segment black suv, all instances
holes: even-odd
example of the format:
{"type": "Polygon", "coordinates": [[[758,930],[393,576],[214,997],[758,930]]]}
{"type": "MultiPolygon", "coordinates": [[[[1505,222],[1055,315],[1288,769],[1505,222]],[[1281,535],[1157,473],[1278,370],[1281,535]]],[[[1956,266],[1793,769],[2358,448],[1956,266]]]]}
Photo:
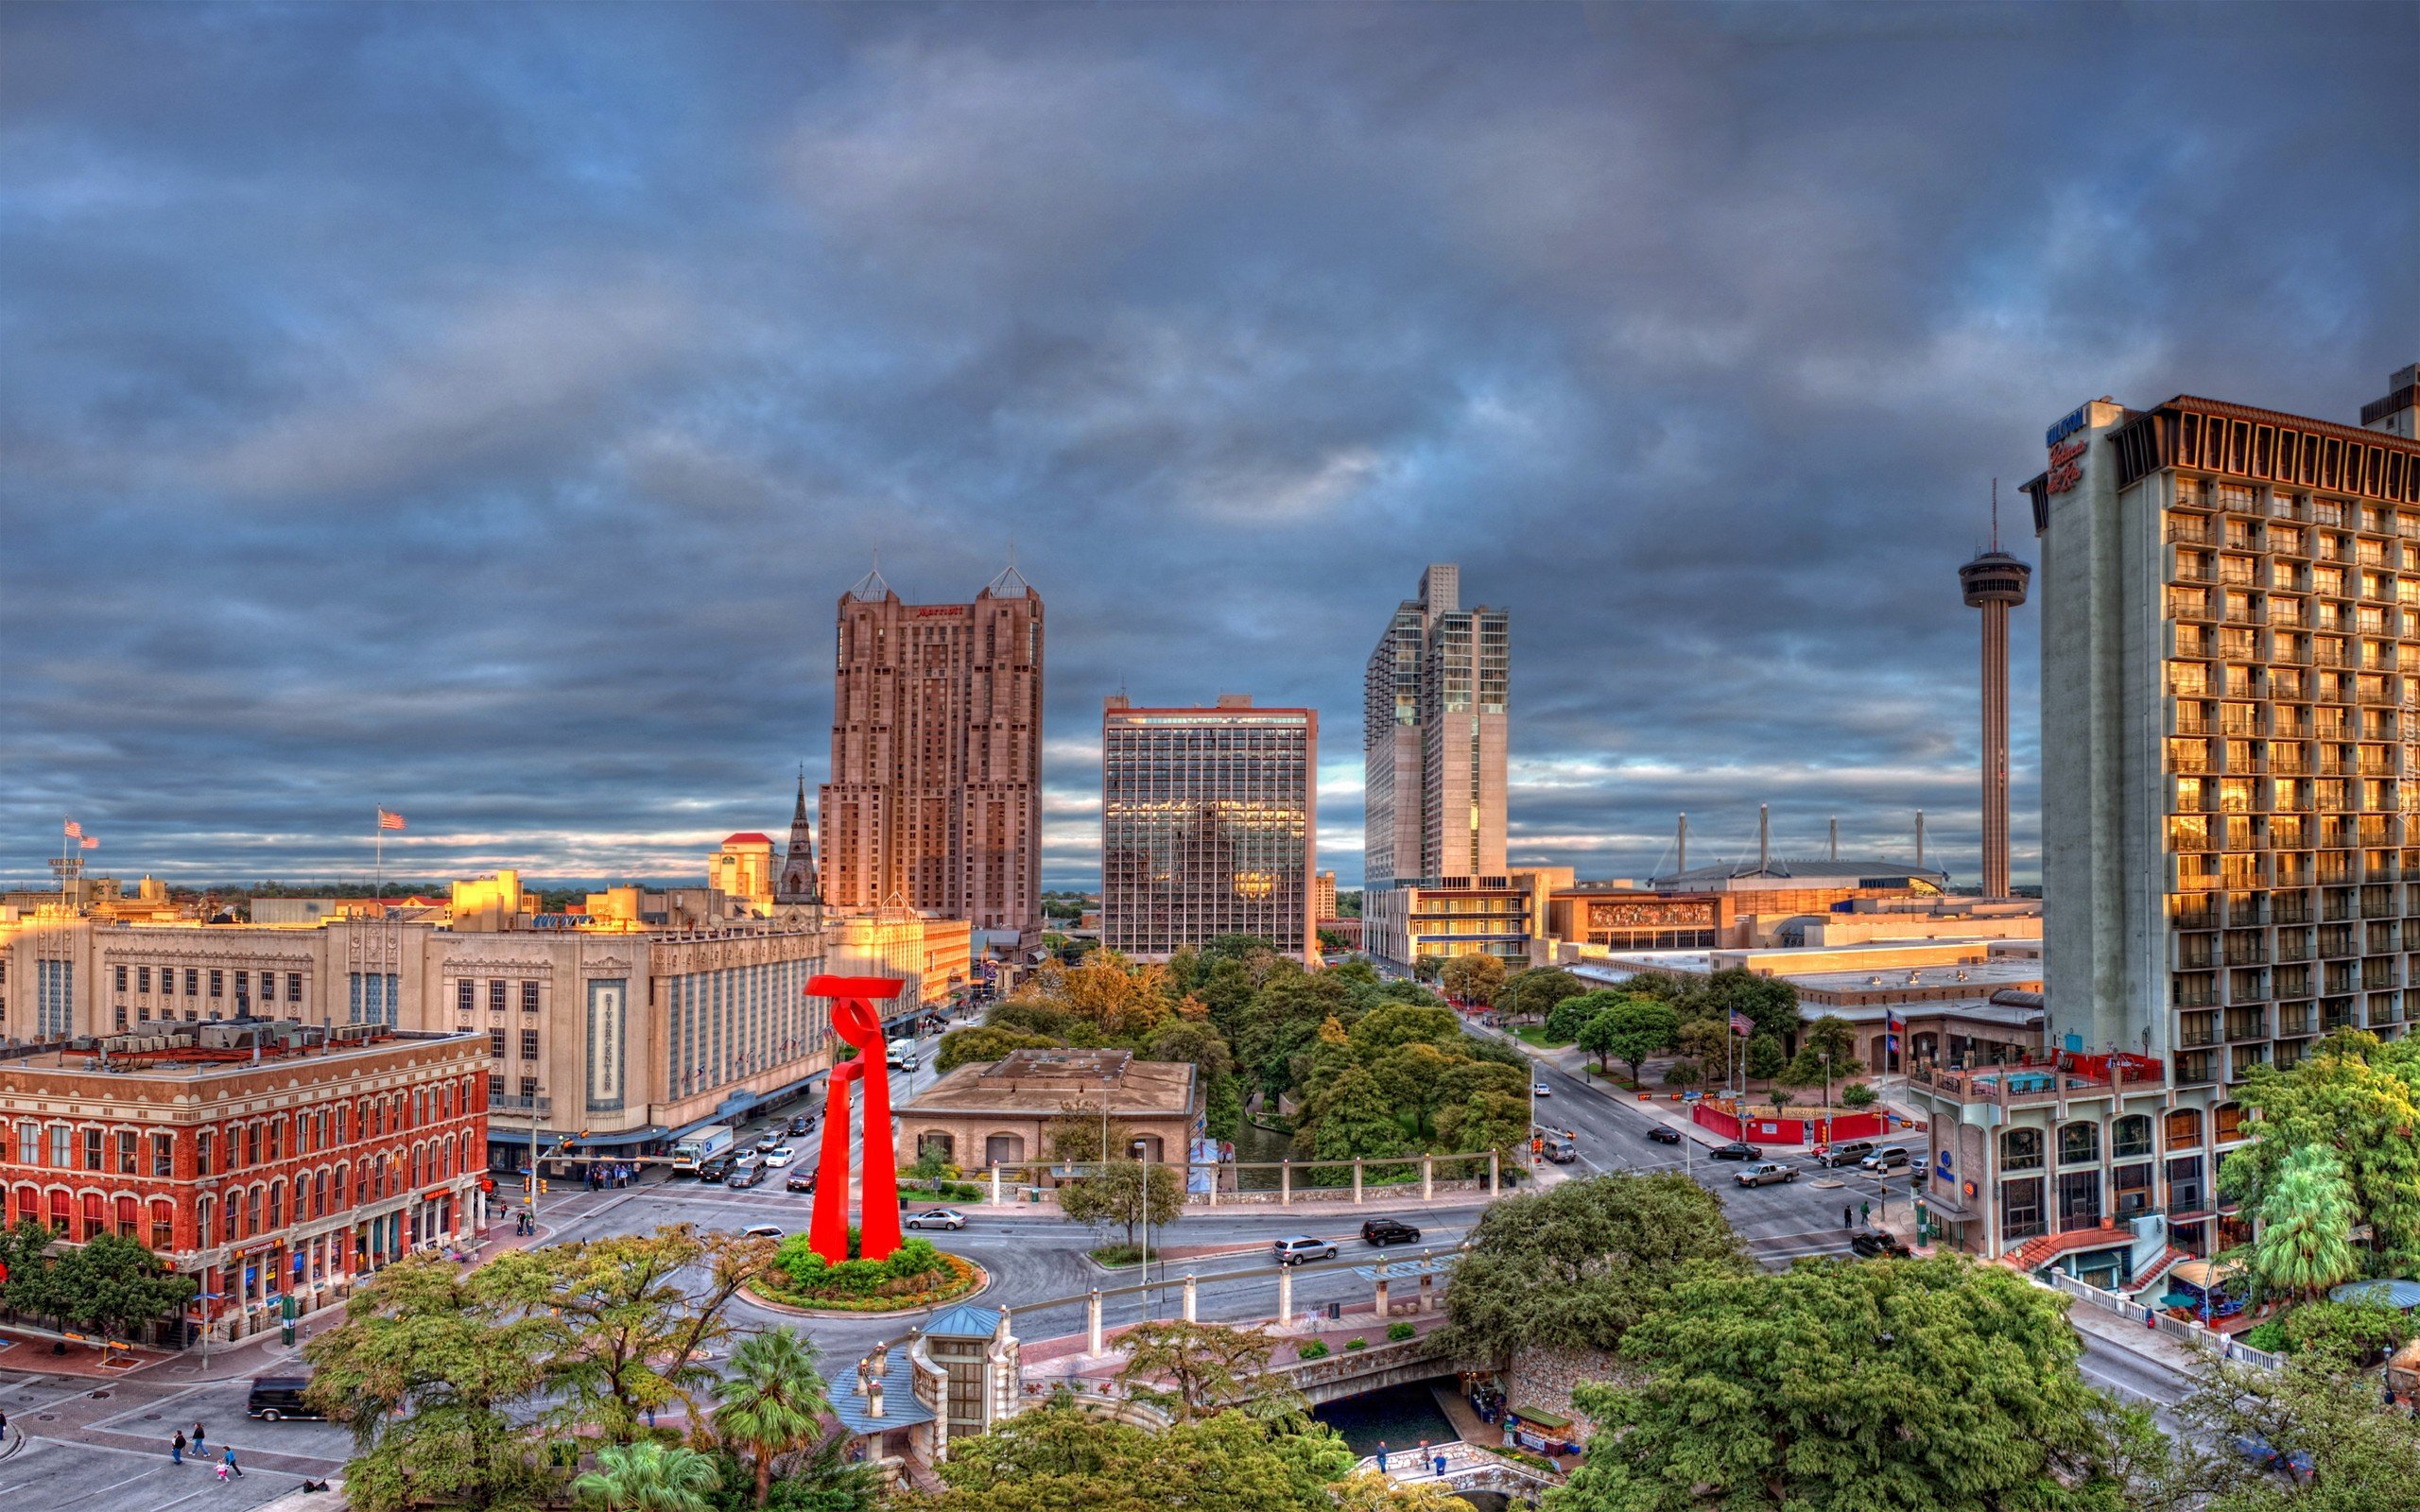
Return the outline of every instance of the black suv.
{"type": "Polygon", "coordinates": [[[1420,1231],[1417,1228],[1392,1218],[1374,1218],[1364,1222],[1361,1228],[1361,1238],[1369,1245],[1375,1246],[1403,1243],[1417,1243],[1420,1238],[1420,1231]]]}
{"type": "Polygon", "coordinates": [[[812,1114],[802,1113],[791,1116],[786,1126],[786,1133],[791,1137],[801,1136],[810,1131],[814,1126],[814,1118],[812,1114]]]}
{"type": "Polygon", "coordinates": [[[1746,1143],[1735,1142],[1715,1147],[1708,1152],[1710,1159],[1724,1160],[1761,1160],[1764,1153],[1761,1148],[1746,1143]]]}
{"type": "Polygon", "coordinates": [[[735,1160],[729,1154],[711,1158],[698,1165],[697,1177],[702,1182],[724,1182],[734,1170],[735,1160]]]}
{"type": "Polygon", "coordinates": [[[1854,1235],[1850,1243],[1852,1253],[1858,1257],[1870,1259],[1887,1256],[1893,1258],[1910,1258],[1911,1250],[1894,1236],[1883,1231],[1866,1230],[1854,1235]]]}

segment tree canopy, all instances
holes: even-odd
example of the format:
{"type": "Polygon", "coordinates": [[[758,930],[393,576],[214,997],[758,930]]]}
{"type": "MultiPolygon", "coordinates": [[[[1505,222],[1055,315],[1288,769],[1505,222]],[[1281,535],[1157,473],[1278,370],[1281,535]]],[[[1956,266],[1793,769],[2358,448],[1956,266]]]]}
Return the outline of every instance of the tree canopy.
{"type": "Polygon", "coordinates": [[[1168,1166],[1128,1160],[1111,1160],[1078,1179],[1062,1184],[1057,1193],[1062,1211],[1068,1222],[1091,1225],[1103,1230],[1121,1229],[1127,1246],[1132,1247],[1138,1229],[1147,1222],[1155,1226],[1170,1223],[1182,1215],[1184,1191],[1176,1172],[1168,1166]]]}
{"type": "Polygon", "coordinates": [[[1678,1047],[1680,1023],[1677,1012],[1669,1005],[1649,997],[1616,997],[1583,1025],[1577,1038],[1582,1049],[1596,1056],[1600,1071],[1608,1057],[1624,1062],[1635,1082],[1647,1058],[1678,1047]]]}
{"type": "Polygon", "coordinates": [[[2118,1512],[2120,1488],[2108,1462],[2107,1402],[2088,1388],[2076,1366],[2082,1346],[2065,1319],[2065,1300],[2014,1272],[1948,1256],[1922,1262],[1806,1262],[1780,1275],[1736,1266],[1693,1265],[1619,1341],[1620,1382],[1580,1385],[1573,1399],[1599,1427],[1586,1463],[1546,1501],[1548,1512],[1678,1512],[1716,1506],[1733,1512],[1997,1512],[2016,1508],[2118,1512]]]}
{"type": "Polygon", "coordinates": [[[1180,1505],[1187,1512],[1335,1512],[1333,1486],[1350,1473],[1357,1456],[1331,1429],[1301,1422],[1269,1422],[1243,1412],[1219,1412],[1153,1431],[1098,1417],[1063,1399],[1018,1415],[979,1437],[953,1440],[949,1459],[939,1468],[942,1491],[908,1495],[898,1502],[906,1512],[1162,1512],[1180,1505]]]}
{"type": "Polygon", "coordinates": [[[1458,1359],[1483,1367],[1497,1367],[1518,1348],[1535,1346],[1600,1350],[1612,1348],[1660,1303],[1683,1265],[1696,1261],[1727,1270],[1745,1266],[1742,1248],[1716,1196],[1680,1174],[1615,1174],[1566,1182],[1493,1203],[1473,1230],[1445,1296],[1448,1321],[1443,1342],[1458,1359]]]}
{"type": "Polygon", "coordinates": [[[2289,1165],[2298,1150],[2325,1151],[2341,1174],[2349,1209],[2342,1216],[2340,1238],[2365,1223],[2371,1229],[2368,1253],[2356,1258],[2369,1275],[2420,1275],[2420,1040],[2401,1039],[2382,1043],[2364,1031],[2349,1031],[2330,1037],[2289,1072],[2256,1066],[2239,1092],[2242,1103],[2256,1113],[2251,1142],[2228,1155],[2220,1171],[2220,1190],[2255,1210],[2266,1211],[2273,1190],[2291,1177],[2308,1190],[2336,1188],[2317,1178],[2326,1164],[2310,1157],[2289,1165]]]}

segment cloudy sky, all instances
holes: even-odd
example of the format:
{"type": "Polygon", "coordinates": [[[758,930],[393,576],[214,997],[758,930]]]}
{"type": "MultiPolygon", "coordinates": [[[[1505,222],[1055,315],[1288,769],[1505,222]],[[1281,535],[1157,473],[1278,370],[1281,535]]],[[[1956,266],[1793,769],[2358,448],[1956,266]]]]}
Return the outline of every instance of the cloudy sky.
{"type": "MultiPolygon", "coordinates": [[[[2413,7],[9,7],[0,12],[0,879],[39,878],[66,815],[103,839],[95,860],[185,881],[363,873],[373,803],[409,816],[389,871],[683,876],[724,832],[786,824],[794,766],[825,767],[835,601],[873,557],[908,598],[968,598],[1014,553],[1048,605],[1047,875],[1094,879],[1100,696],[1184,701],[1235,689],[1323,712],[1322,862],[1359,876],[1359,673],[1389,611],[1430,559],[1461,562],[1465,598],[1511,608],[1514,622],[1513,855],[1614,877],[1655,868],[1685,808],[1703,859],[1751,849],[1760,801],[1785,849],[1809,850],[1837,815],[1845,845],[1904,854],[1920,807],[1938,860],[1975,873],[1976,627],[1953,574],[1987,532],[1986,499],[2040,471],[2044,425],[2097,394],[2141,405],[2185,391],[2347,421],[2419,352],[2413,7]]],[[[2035,869],[2034,610],[2015,622],[2018,869],[2035,869]]]]}

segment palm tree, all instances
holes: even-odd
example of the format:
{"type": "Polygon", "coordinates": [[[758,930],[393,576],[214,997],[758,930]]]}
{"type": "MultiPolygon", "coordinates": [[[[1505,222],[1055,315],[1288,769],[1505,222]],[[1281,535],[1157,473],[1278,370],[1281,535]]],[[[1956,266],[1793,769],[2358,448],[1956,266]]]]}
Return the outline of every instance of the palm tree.
{"type": "Polygon", "coordinates": [[[2349,1240],[2355,1213],[2351,1189],[2336,1154],[2322,1145],[2300,1145],[2286,1156],[2257,1212],[2261,1222],[2250,1251],[2251,1270],[2267,1294],[2312,1296],[2354,1275],[2359,1267],[2349,1240]]]}
{"type": "Polygon", "coordinates": [[[755,1505],[763,1507],[769,1500],[774,1462],[780,1455],[812,1445],[821,1435],[821,1418],[832,1410],[824,1383],[814,1367],[815,1347],[786,1325],[756,1333],[740,1344],[731,1355],[731,1373],[716,1383],[714,1427],[726,1442],[744,1450],[754,1465],[756,1479],[755,1505]]]}
{"type": "Polygon", "coordinates": [[[616,1512],[709,1512],[707,1493],[718,1487],[719,1479],[712,1459],[692,1449],[649,1439],[625,1444],[600,1446],[596,1456],[600,1469],[579,1476],[571,1487],[579,1501],[616,1512]]]}

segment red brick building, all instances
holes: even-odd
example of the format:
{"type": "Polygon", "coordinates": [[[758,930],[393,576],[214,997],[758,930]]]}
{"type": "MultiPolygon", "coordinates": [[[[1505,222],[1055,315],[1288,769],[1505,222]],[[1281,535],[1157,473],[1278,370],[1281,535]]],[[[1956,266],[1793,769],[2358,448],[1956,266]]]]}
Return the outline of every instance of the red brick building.
{"type": "Polygon", "coordinates": [[[172,1343],[190,1342],[206,1321],[216,1337],[235,1338],[276,1324],[288,1295],[302,1314],[341,1300],[354,1280],[427,1243],[453,1243],[476,1229],[487,1126],[487,1044],[479,1035],[400,1033],[376,1024],[334,1028],[243,1021],[160,1026],[159,1032],[88,1041],[95,1049],[45,1046],[0,1062],[0,1180],[7,1219],[48,1222],[70,1244],[108,1231],[142,1239],[205,1293],[172,1343]]]}

